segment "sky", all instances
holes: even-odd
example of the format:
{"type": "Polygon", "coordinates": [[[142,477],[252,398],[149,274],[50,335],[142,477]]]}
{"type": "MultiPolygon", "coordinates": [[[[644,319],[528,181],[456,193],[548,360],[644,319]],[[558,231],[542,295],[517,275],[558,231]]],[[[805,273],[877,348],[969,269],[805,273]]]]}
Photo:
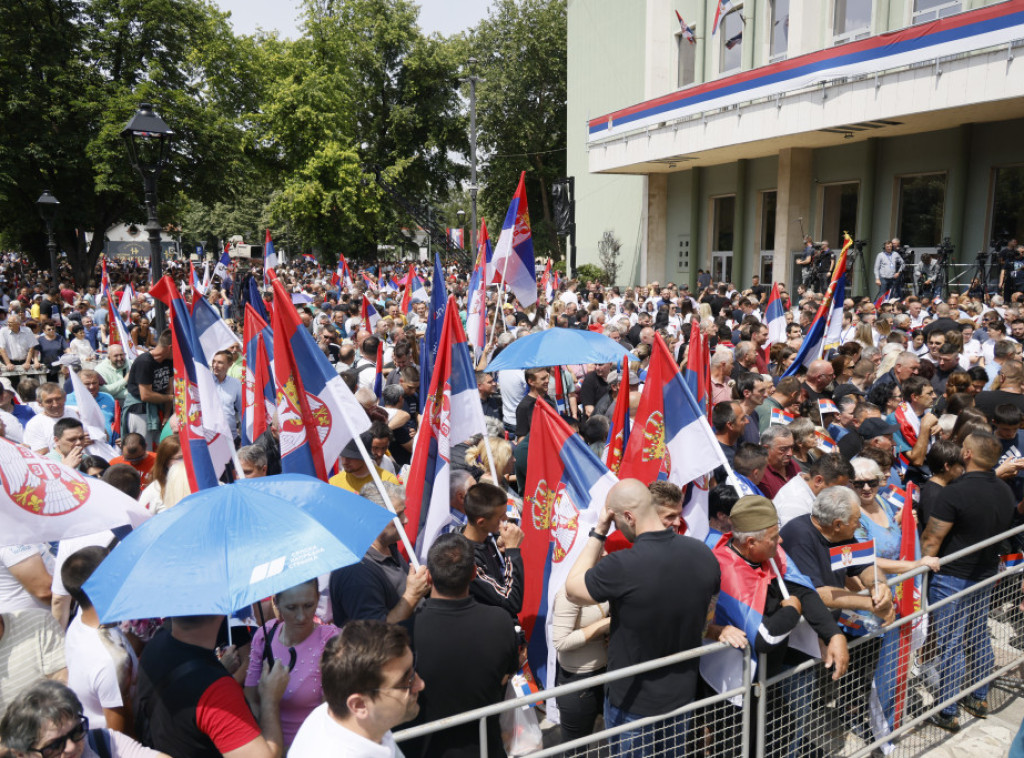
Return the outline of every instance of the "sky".
{"type": "MultiPolygon", "coordinates": [[[[278,30],[282,37],[293,39],[299,36],[299,30],[301,0],[213,0],[223,10],[231,13],[231,22],[236,34],[252,34],[258,27],[268,31],[278,30]]],[[[473,26],[486,15],[490,0],[419,0],[421,10],[419,20],[420,27],[426,33],[438,32],[446,36],[462,31],[473,26]]]]}

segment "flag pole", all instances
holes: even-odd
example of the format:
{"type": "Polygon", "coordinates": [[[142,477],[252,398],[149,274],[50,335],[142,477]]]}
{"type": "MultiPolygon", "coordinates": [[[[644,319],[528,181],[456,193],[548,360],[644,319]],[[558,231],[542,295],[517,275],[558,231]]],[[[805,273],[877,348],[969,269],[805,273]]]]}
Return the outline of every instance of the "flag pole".
{"type": "Polygon", "coordinates": [[[494,481],[495,485],[500,486],[496,471],[494,460],[494,456],[490,441],[490,437],[485,428],[483,437],[488,459],[491,477],[494,481]]]}
{"type": "Polygon", "coordinates": [[[496,315],[494,323],[492,325],[492,331],[489,343],[494,341],[497,325],[499,320],[504,321],[503,310],[505,296],[504,289],[509,256],[505,256],[501,279],[498,292],[499,297],[496,306],[496,315]]]}
{"type": "MultiPolygon", "coordinates": [[[[361,438],[358,434],[353,433],[353,438],[370,473],[374,483],[386,506],[395,516],[393,522],[406,549],[410,563],[416,571],[421,567],[412,544],[392,502],[377,471],[376,464],[366,448],[361,438]]],[[[349,427],[350,432],[354,431],[349,427]]]]}

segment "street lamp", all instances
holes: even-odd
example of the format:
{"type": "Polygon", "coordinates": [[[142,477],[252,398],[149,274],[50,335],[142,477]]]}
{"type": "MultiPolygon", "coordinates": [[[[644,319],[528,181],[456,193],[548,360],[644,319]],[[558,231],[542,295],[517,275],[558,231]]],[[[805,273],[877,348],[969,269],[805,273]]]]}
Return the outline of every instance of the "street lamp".
{"type": "MultiPolygon", "coordinates": [[[[171,142],[176,135],[153,109],[150,103],[140,103],[138,110],[120,133],[127,146],[132,167],[141,175],[144,184],[145,202],[148,216],[146,225],[151,251],[151,278],[154,284],[162,275],[161,228],[157,213],[157,180],[169,161],[171,142]]],[[[162,333],[166,325],[166,321],[163,303],[157,300],[155,325],[158,333],[162,333]]]]}
{"type": "Polygon", "coordinates": [[[43,191],[36,203],[40,216],[45,223],[48,239],[47,246],[49,251],[52,286],[59,286],[58,271],[57,248],[53,230],[53,224],[60,202],[48,189],[43,191]]]}

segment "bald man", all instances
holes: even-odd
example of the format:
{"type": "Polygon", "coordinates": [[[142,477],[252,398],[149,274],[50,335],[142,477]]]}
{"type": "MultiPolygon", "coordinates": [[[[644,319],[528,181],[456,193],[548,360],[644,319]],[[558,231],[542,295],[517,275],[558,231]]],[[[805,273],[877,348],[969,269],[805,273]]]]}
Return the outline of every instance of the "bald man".
{"type": "MultiPolygon", "coordinates": [[[[610,601],[612,622],[608,648],[609,672],[700,646],[715,596],[719,590],[721,575],[717,560],[702,541],[684,537],[665,527],[647,486],[635,479],[624,479],[610,489],[603,511],[565,584],[568,598],[581,606],[610,601]],[[601,557],[604,542],[613,522],[634,547],[601,557]],[[687,577],[687,592],[679,592],[675,578],[687,577]]],[[[610,684],[603,713],[608,728],[677,709],[695,700],[698,675],[696,660],[610,684]]],[[[629,754],[646,740],[650,744],[653,727],[625,731],[613,739],[613,754],[629,754]]],[[[668,725],[658,722],[659,740],[677,740],[681,749],[685,725],[680,721],[668,725]]],[[[722,637],[726,641],[741,647],[745,640],[722,637]]]]}

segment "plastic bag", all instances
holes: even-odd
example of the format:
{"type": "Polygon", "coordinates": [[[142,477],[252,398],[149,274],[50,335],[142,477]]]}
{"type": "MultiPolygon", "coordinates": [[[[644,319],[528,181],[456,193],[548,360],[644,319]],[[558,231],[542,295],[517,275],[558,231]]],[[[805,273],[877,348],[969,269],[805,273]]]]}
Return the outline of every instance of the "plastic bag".
{"type": "MultiPolygon", "coordinates": [[[[543,746],[543,737],[536,714],[536,709],[528,705],[501,713],[499,719],[503,743],[507,754],[511,758],[522,756],[540,750],[543,746]]],[[[510,679],[506,689],[505,701],[513,700],[520,696],[510,679]]]]}

